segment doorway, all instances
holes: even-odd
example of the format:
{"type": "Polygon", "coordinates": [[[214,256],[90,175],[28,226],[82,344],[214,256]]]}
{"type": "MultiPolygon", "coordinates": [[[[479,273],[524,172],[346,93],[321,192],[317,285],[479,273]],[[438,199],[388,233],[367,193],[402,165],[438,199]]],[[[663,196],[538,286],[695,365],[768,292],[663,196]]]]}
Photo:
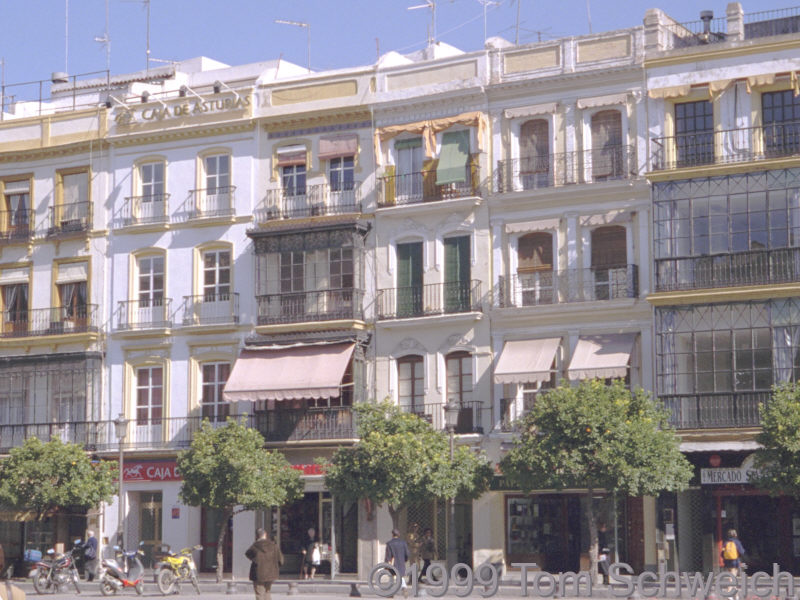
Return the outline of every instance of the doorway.
{"type": "MultiPolygon", "coordinates": [[[[139,492],[139,541],[144,543],[142,547],[144,554],[143,564],[147,569],[153,565],[154,552],[159,549],[162,543],[162,492],[139,492]]],[[[127,551],[133,548],[126,548],[127,551]]]]}

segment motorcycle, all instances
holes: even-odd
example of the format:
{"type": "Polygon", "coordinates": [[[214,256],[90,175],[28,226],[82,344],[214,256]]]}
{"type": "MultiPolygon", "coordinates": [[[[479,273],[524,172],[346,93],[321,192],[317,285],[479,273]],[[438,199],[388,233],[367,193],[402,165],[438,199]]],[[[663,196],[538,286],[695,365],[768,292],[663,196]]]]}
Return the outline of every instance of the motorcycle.
{"type": "Polygon", "coordinates": [[[141,542],[136,550],[126,551],[117,546],[113,547],[117,555],[121,557],[121,564],[115,559],[103,559],[98,576],[101,594],[106,596],[115,594],[124,588],[134,588],[138,595],[142,595],[144,590],[144,567],[139,557],[145,555],[141,547],[145,542],[141,542]]]}
{"type": "Polygon", "coordinates": [[[79,575],[73,554],[83,546],[82,541],[78,538],[74,543],[74,547],[63,554],[56,554],[52,548],[47,551],[50,560],[38,560],[29,575],[32,580],[34,588],[38,594],[62,592],[65,586],[71,582],[75,586],[76,593],[80,593],[79,582],[79,575]]]}
{"type": "Polygon", "coordinates": [[[184,548],[177,554],[170,551],[168,546],[165,554],[155,566],[155,579],[160,592],[164,595],[172,594],[175,589],[180,590],[180,583],[190,579],[196,593],[200,595],[200,590],[197,575],[197,569],[192,555],[192,551],[202,549],[201,544],[190,548],[184,548]]]}

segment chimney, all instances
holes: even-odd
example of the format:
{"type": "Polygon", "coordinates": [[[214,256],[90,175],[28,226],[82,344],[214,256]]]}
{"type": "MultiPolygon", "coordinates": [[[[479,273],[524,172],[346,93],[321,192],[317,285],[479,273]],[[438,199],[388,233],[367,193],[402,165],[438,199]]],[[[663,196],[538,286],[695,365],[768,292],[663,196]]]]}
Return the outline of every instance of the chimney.
{"type": "Polygon", "coordinates": [[[700,18],[703,22],[704,29],[703,32],[706,35],[710,34],[711,24],[713,17],[713,11],[709,10],[705,10],[700,12],[700,18]]]}

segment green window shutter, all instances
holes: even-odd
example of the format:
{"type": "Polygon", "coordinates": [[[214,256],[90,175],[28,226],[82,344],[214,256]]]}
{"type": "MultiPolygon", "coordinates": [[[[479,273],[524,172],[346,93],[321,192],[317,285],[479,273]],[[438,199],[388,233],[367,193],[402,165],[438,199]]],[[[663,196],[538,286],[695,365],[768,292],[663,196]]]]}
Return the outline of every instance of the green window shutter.
{"type": "Polygon", "coordinates": [[[397,316],[411,316],[420,314],[422,307],[422,242],[397,244],[397,316]]]}
{"type": "Polygon", "coordinates": [[[442,139],[442,146],[436,173],[436,185],[443,185],[453,183],[462,183],[466,181],[467,173],[466,169],[469,159],[469,144],[470,134],[469,130],[452,132],[444,132],[442,139]]]}
{"type": "Polygon", "coordinates": [[[470,236],[460,236],[444,239],[444,260],[445,264],[444,279],[444,289],[445,311],[450,312],[458,312],[468,310],[470,303],[470,236]]]}

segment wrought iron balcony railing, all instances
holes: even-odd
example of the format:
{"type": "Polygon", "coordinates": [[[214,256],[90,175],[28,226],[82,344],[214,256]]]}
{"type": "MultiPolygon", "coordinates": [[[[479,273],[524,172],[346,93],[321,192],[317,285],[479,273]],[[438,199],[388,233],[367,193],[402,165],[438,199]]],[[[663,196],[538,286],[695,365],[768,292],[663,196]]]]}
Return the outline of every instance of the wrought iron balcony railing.
{"type": "Polygon", "coordinates": [[[33,235],[33,225],[31,221],[33,215],[31,210],[27,209],[18,209],[13,211],[7,210],[0,211],[0,241],[20,241],[28,239],[33,235]]]}
{"type": "Polygon", "coordinates": [[[350,405],[337,407],[309,408],[296,409],[280,408],[274,410],[258,411],[250,418],[249,425],[259,431],[265,438],[269,442],[339,439],[352,439],[356,437],[356,427],[355,416],[350,405]]]}
{"type": "Polygon", "coordinates": [[[768,250],[756,250],[725,254],[656,260],[656,291],[666,291],[711,288],[794,282],[800,280],[800,248],[779,248],[768,250]]]}
{"type": "Polygon", "coordinates": [[[169,194],[164,193],[144,196],[139,196],[127,197],[116,222],[122,227],[141,224],[153,224],[166,223],[168,220],[168,206],[169,194]]]}
{"type": "Polygon", "coordinates": [[[47,234],[51,236],[66,235],[81,232],[90,231],[92,223],[92,205],[88,202],[76,202],[67,204],[61,204],[49,207],[50,213],[50,222],[47,234]]]}
{"type": "Polygon", "coordinates": [[[361,182],[344,182],[338,185],[324,184],[311,184],[298,189],[289,190],[281,188],[267,190],[266,197],[262,206],[255,211],[255,218],[257,223],[262,223],[273,220],[325,215],[356,214],[361,213],[361,182]]]}
{"type": "Polygon", "coordinates": [[[336,320],[343,319],[363,320],[363,291],[350,288],[334,289],[261,295],[256,297],[258,314],[257,319],[258,325],[336,320]]]}
{"type": "Polygon", "coordinates": [[[688,394],[660,395],[659,399],[670,412],[669,423],[677,429],[725,428],[753,427],[761,425],[759,409],[759,404],[765,404],[770,400],[771,391],[737,391],[735,392],[719,392],[688,394]]]}
{"type": "Polygon", "coordinates": [[[758,126],[715,131],[710,131],[655,138],[651,139],[652,161],[652,170],[666,170],[715,164],[737,163],[800,155],[800,121],[789,121],[758,126]]]}
{"type": "Polygon", "coordinates": [[[235,215],[235,207],[234,200],[236,187],[233,186],[191,190],[192,200],[189,207],[188,216],[189,219],[197,219],[217,217],[230,217],[235,215]]]}
{"type": "Polygon", "coordinates": [[[621,299],[638,297],[638,265],[622,265],[617,267],[599,267],[584,269],[572,269],[561,271],[539,271],[531,273],[523,273],[500,278],[497,297],[497,306],[503,308],[533,306],[551,304],[621,299]]]}
{"type": "Polygon", "coordinates": [[[481,310],[480,281],[476,280],[463,281],[385,289],[378,291],[376,302],[378,319],[392,319],[418,317],[454,313],[475,312],[481,310]]]}
{"type": "MultiPolygon", "coordinates": [[[[458,419],[454,432],[460,434],[473,433],[483,433],[483,414],[489,409],[480,401],[465,401],[460,403],[458,419]]],[[[446,424],[444,410],[445,403],[420,403],[418,404],[402,404],[398,407],[405,412],[414,414],[431,423],[435,430],[446,430],[446,424]]]]}
{"type": "Polygon", "coordinates": [[[616,145],[603,148],[535,156],[498,161],[498,166],[494,176],[498,193],[506,193],[577,184],[581,184],[612,180],[625,180],[637,176],[637,169],[635,147],[616,145]]]}
{"type": "Polygon", "coordinates": [[[479,176],[477,163],[471,162],[465,169],[465,177],[463,181],[441,185],[436,184],[437,173],[435,169],[405,174],[397,174],[384,176],[379,179],[379,188],[381,192],[379,204],[382,207],[452,199],[477,195],[479,176]]]}
{"type": "Polygon", "coordinates": [[[98,306],[94,304],[88,305],[64,307],[54,307],[26,310],[6,310],[2,312],[3,319],[0,337],[6,338],[36,336],[59,335],[73,333],[83,333],[93,331],[98,331],[98,306]]]}
{"type": "Polygon", "coordinates": [[[207,293],[202,295],[184,296],[183,311],[183,326],[201,325],[232,324],[239,322],[239,293],[207,293]]]}
{"type": "Polygon", "coordinates": [[[171,298],[153,298],[155,299],[122,301],[119,302],[115,321],[117,330],[133,330],[157,328],[167,328],[172,327],[171,298]]]}

